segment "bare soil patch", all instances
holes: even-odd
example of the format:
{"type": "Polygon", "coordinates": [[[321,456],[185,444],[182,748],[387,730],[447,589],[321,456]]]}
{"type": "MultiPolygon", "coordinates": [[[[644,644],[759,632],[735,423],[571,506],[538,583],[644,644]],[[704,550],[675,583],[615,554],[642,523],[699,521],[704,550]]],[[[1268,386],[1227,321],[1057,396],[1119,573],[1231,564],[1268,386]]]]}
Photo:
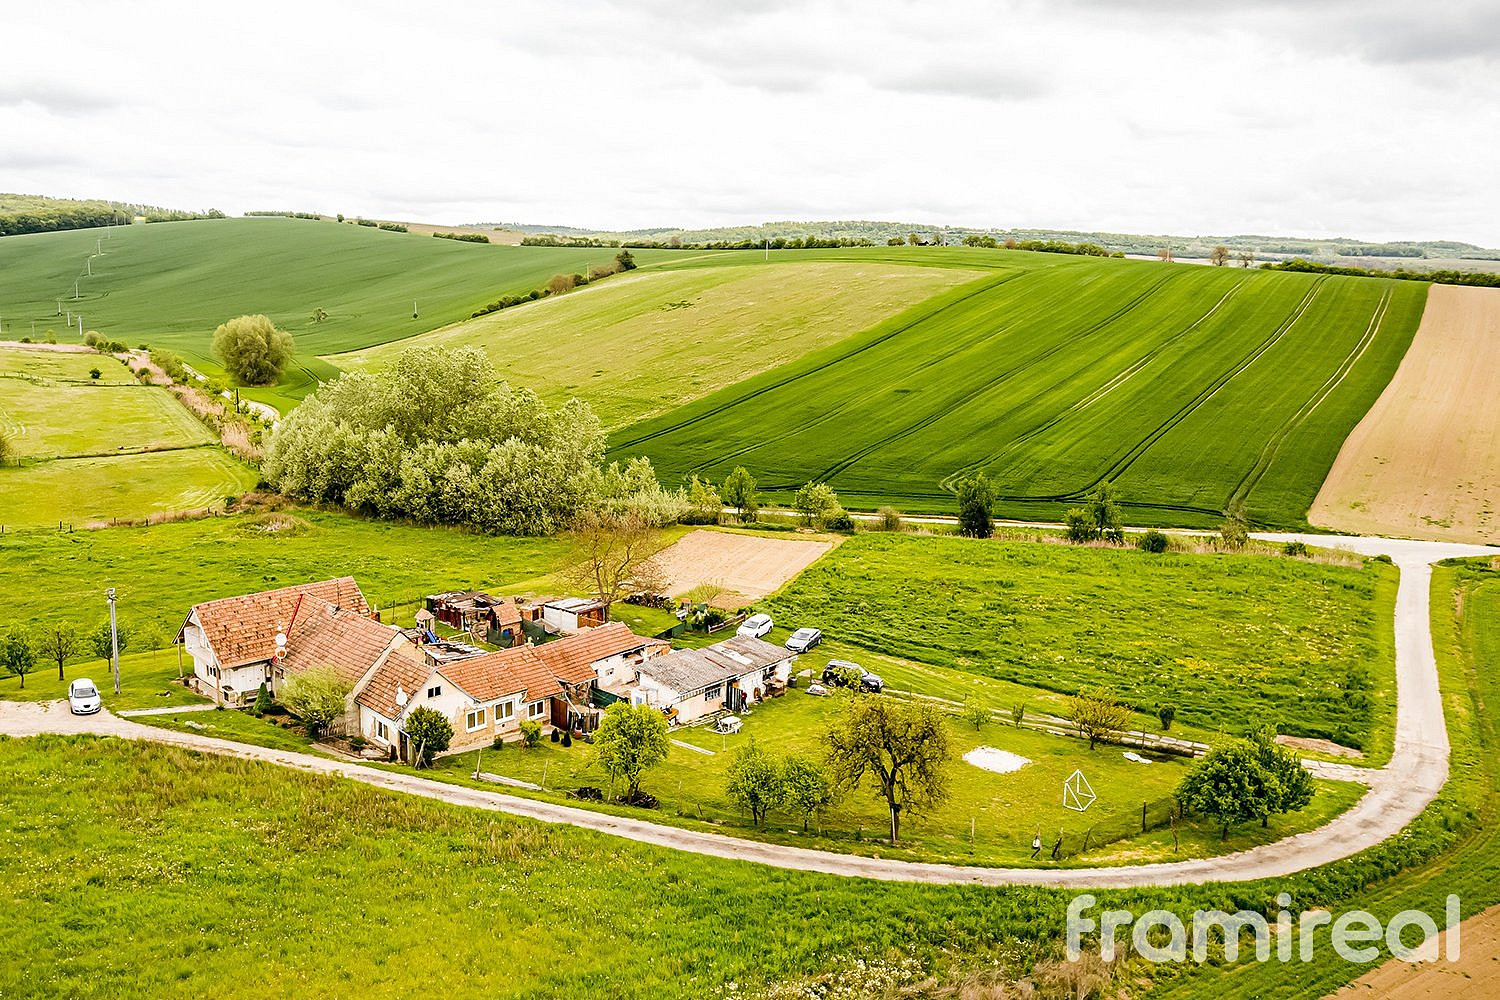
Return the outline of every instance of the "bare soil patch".
{"type": "Polygon", "coordinates": [[[1411,963],[1397,959],[1388,960],[1331,996],[1336,997],[1356,996],[1374,1000],[1487,1000],[1500,995],[1500,907],[1493,907],[1464,921],[1461,926],[1461,959],[1451,962],[1445,957],[1435,962],[1411,963]]]}
{"type": "Polygon", "coordinates": [[[709,530],[697,530],[688,534],[658,555],[657,561],[670,582],[668,596],[680,596],[703,584],[722,586],[728,593],[742,599],[741,603],[750,603],[775,591],[835,546],[833,542],[824,540],[771,538],[709,530]]]}
{"type": "Polygon", "coordinates": [[[1433,284],[1417,334],[1389,386],[1345,442],[1310,511],[1309,520],[1316,525],[1354,533],[1394,535],[1436,540],[1482,543],[1500,542],[1500,357],[1500,289],[1433,284]]]}
{"type": "Polygon", "coordinates": [[[1364,755],[1361,751],[1324,739],[1311,738],[1282,735],[1277,735],[1275,741],[1279,744],[1296,749],[1317,752],[1335,756],[1363,759],[1364,755]]]}

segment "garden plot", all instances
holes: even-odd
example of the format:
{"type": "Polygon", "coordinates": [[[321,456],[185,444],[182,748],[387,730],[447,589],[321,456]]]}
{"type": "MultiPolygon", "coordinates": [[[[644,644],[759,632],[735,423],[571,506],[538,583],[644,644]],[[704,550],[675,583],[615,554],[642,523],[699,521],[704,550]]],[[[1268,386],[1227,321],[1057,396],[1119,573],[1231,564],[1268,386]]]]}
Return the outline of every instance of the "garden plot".
{"type": "Polygon", "coordinates": [[[724,592],[715,602],[728,605],[750,603],[775,591],[833,548],[833,542],[807,539],[780,539],[708,530],[699,530],[690,533],[661,553],[656,559],[670,583],[666,591],[669,596],[681,596],[703,585],[722,587],[724,592]]]}

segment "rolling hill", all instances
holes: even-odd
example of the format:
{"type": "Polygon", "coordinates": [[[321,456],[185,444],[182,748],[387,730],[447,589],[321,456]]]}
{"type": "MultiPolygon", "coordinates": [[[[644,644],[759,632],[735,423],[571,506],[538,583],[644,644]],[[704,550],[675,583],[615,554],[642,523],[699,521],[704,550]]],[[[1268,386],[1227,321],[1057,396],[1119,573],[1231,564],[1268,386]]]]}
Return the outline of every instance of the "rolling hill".
{"type": "Polygon", "coordinates": [[[1342,442],[1389,380],[1415,332],[1427,289],[1420,284],[994,251],[944,253],[990,263],[992,274],[920,303],[855,336],[614,434],[613,455],[648,454],[669,479],[696,473],[719,479],[738,464],[748,467],[777,501],[808,480],[828,480],[856,507],[890,503],[911,512],[950,512],[957,478],[983,469],[997,485],[1004,517],[1055,518],[1103,481],[1113,481],[1137,523],[1214,525],[1232,499],[1244,500],[1257,524],[1300,525],[1342,442]]]}
{"type": "Polygon", "coordinates": [[[245,313],[265,313],[295,336],[302,365],[289,371],[278,390],[254,390],[248,394],[284,408],[334,371],[313,361],[316,354],[352,350],[419,333],[468,317],[476,307],[503,294],[525,293],[559,272],[571,273],[612,260],[616,250],[564,249],[473,244],[332,222],[279,218],[246,218],[162,223],[0,238],[0,315],[6,337],[41,336],[49,329],[69,340],[59,307],[83,315],[85,327],[133,344],[143,341],[180,351],[196,368],[216,372],[209,348],[213,329],[226,319],[245,313]],[[311,314],[321,307],[329,318],[315,324],[311,314]]]}

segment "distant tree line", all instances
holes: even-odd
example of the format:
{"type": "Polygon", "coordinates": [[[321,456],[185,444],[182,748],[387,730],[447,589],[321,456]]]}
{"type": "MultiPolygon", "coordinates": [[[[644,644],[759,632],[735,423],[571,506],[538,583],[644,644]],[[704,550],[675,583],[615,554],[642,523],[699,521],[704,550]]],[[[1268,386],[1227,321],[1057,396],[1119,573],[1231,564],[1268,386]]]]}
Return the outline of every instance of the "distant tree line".
{"type": "Polygon", "coordinates": [[[280,217],[311,220],[322,220],[322,215],[318,213],[279,211],[248,211],[243,214],[248,217],[280,217]]]}
{"type": "Polygon", "coordinates": [[[436,238],[465,242],[485,244],[489,244],[489,239],[485,234],[476,232],[434,232],[430,235],[436,238]]]}
{"type": "Polygon", "coordinates": [[[1421,281],[1446,284],[1492,287],[1500,287],[1500,273],[1466,272],[1449,269],[1433,270],[1413,270],[1402,268],[1387,270],[1349,266],[1328,265],[1297,258],[1289,261],[1262,263],[1261,269],[1298,272],[1421,281]]]}
{"type": "Polygon", "coordinates": [[[611,275],[635,269],[637,265],[629,250],[622,250],[610,264],[592,266],[586,274],[579,273],[554,275],[544,286],[525,293],[506,295],[471,312],[471,318],[475,318],[552,295],[563,294],[576,288],[611,275]]]}
{"type": "Polygon", "coordinates": [[[1066,241],[1050,239],[1038,239],[1018,240],[1014,238],[1007,238],[1002,241],[990,234],[968,234],[962,241],[965,246],[989,248],[1001,248],[1013,250],[1119,258],[1124,256],[1123,252],[1111,250],[1099,244],[1090,242],[1071,243],[1066,241]]]}
{"type": "Polygon", "coordinates": [[[157,210],[149,212],[144,215],[144,222],[151,223],[172,222],[227,218],[226,214],[219,210],[212,208],[203,213],[173,210],[157,210]]]}
{"type": "Polygon", "coordinates": [[[768,240],[747,239],[736,241],[685,242],[679,237],[672,237],[665,240],[633,238],[623,240],[581,236],[558,236],[551,234],[540,234],[523,237],[522,246],[582,247],[656,249],[711,250],[751,250],[768,248],[773,250],[790,249],[826,249],[875,246],[873,241],[861,238],[829,238],[812,236],[797,238],[775,238],[768,240]]]}

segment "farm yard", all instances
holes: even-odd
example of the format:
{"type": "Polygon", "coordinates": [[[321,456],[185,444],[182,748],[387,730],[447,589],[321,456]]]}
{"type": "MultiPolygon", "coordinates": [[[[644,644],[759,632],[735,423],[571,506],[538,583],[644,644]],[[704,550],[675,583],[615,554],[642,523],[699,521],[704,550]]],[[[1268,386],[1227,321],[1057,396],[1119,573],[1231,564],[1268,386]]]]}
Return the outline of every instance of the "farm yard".
{"type": "Polygon", "coordinates": [[[1500,329],[1500,290],[1432,284],[1416,337],[1387,389],[1347,439],[1317,497],[1308,519],[1319,526],[1341,531],[1484,543],[1500,538],[1500,353],[1496,349],[1496,331],[1500,329]]]}
{"type": "Polygon", "coordinates": [[[402,350],[412,346],[479,346],[518,384],[528,386],[552,404],[576,395],[589,401],[607,427],[621,426],[670,409],[837,342],[939,292],[982,275],[983,271],[850,261],[781,262],[777,263],[639,271],[582,291],[463,322],[411,339],[323,359],[343,370],[374,370],[385,366],[402,350]]]}
{"type": "Polygon", "coordinates": [[[1257,524],[1299,525],[1345,436],[1383,389],[1416,330],[1424,289],[1407,282],[1171,266],[1150,262],[1088,259],[1034,260],[1046,255],[975,251],[998,271],[824,349],[612,435],[612,455],[646,454],[670,477],[695,473],[719,479],[737,464],[749,468],[778,500],[808,480],[827,480],[854,507],[890,503],[910,512],[948,512],[955,478],[982,469],[996,482],[1001,516],[1052,519],[1103,480],[1114,481],[1134,523],[1215,524],[1230,501],[1243,499],[1257,524]]]}
{"type": "Polygon", "coordinates": [[[212,444],[212,436],[166,389],[139,384],[125,367],[108,356],[12,347],[0,349],[0,427],[18,464],[0,467],[0,524],[8,528],[94,524],[211,508],[248,489],[255,481],[255,473],[212,444]]]}
{"type": "Polygon", "coordinates": [[[866,534],[851,538],[762,605],[779,623],[809,620],[845,642],[896,656],[1066,693],[1103,684],[1141,712],[1172,703],[1182,724],[1236,732],[1257,721],[1277,723],[1284,734],[1332,739],[1380,758],[1390,751],[1393,654],[1389,626],[1397,574],[1383,564],[1330,565],[1262,555],[1147,555],[1138,551],[999,541],[979,544],[958,538],[866,534]]]}

